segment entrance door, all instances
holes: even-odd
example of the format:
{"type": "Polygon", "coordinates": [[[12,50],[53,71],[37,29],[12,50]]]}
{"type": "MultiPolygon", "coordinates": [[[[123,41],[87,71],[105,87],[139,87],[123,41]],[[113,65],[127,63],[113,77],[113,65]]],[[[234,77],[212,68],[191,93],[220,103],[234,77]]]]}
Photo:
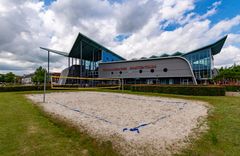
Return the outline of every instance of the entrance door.
{"type": "Polygon", "coordinates": [[[182,84],[187,85],[188,85],[189,81],[188,83],[188,79],[184,79],[186,78],[182,79],[182,84]]]}

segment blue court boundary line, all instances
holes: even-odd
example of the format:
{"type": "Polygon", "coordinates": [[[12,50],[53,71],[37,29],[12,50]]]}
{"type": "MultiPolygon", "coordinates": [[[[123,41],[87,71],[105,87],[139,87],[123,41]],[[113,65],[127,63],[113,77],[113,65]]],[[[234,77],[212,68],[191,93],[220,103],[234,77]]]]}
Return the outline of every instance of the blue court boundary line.
{"type": "MultiPolygon", "coordinates": [[[[142,124],[132,128],[128,128],[126,127],[122,129],[123,132],[127,131],[140,133],[139,127],[140,128],[145,127],[151,124],[154,124],[158,122],[159,121],[171,116],[170,113],[169,115],[165,115],[159,118],[154,121],[147,123],[142,124]]],[[[63,104],[57,103],[57,102],[55,103],[69,109],[70,110],[74,111],[87,116],[97,119],[101,121],[106,122],[106,123],[115,125],[119,127],[123,127],[125,126],[121,126],[117,124],[115,124],[110,121],[105,119],[98,116],[95,116],[84,112],[79,110],[80,109],[75,109],[63,104]]],[[[186,104],[186,102],[174,102],[177,103],[183,103],[183,107],[178,108],[178,110],[180,110],[181,111],[186,104]]]]}

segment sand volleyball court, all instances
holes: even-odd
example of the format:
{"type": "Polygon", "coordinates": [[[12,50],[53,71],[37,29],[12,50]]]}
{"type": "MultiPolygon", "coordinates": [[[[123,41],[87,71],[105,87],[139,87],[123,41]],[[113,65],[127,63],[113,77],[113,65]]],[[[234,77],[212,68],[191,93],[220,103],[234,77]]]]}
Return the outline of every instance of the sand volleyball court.
{"type": "Polygon", "coordinates": [[[91,136],[103,141],[110,140],[117,151],[124,155],[170,155],[180,150],[188,144],[188,138],[194,136],[196,131],[202,131],[206,128],[206,124],[202,124],[207,115],[208,109],[206,103],[201,102],[178,99],[135,95],[114,93],[98,92],[85,92],[68,92],[50,93],[46,95],[46,103],[42,103],[42,95],[38,94],[28,95],[28,98],[44,108],[43,109],[47,112],[68,120],[77,126],[82,130],[86,131],[91,136]]]}

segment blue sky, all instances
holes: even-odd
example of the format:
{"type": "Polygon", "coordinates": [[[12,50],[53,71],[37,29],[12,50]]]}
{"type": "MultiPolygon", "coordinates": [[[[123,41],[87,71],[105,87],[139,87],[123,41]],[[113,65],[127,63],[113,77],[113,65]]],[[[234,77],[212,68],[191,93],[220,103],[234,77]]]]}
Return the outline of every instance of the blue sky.
{"type": "MultiPolygon", "coordinates": [[[[237,14],[240,14],[240,4],[238,0],[221,0],[221,5],[218,6],[218,8],[217,13],[208,18],[211,20],[212,24],[214,24],[224,19],[229,19],[233,17],[237,14]]],[[[214,2],[218,2],[220,0],[197,0],[195,4],[197,5],[193,11],[201,15],[202,14],[206,13],[206,12],[211,6],[214,2]]],[[[116,36],[116,41],[120,41],[126,39],[128,35],[124,35],[120,34],[116,36]]],[[[180,26],[176,24],[176,25],[173,24],[166,28],[165,30],[173,30],[178,27],[180,26]]],[[[57,0],[44,0],[44,4],[47,6],[51,5],[52,2],[57,0]]],[[[109,0],[109,2],[114,3],[121,3],[126,1],[128,0],[109,0]]],[[[233,28],[233,31],[239,31],[240,33],[240,26],[233,28]]]]}
{"type": "Polygon", "coordinates": [[[51,5],[52,2],[56,0],[44,0],[44,4],[47,6],[51,5]]]}
{"type": "MultiPolygon", "coordinates": [[[[221,0],[221,4],[221,5],[218,6],[217,13],[209,17],[208,19],[211,20],[212,24],[213,25],[218,22],[224,19],[228,19],[233,18],[236,14],[240,14],[240,5],[239,1],[235,0],[221,0]]],[[[204,14],[210,8],[214,2],[219,2],[220,0],[197,0],[195,4],[195,9],[191,11],[196,13],[200,15],[204,14]]],[[[129,34],[117,34],[119,35],[115,36],[114,40],[118,42],[126,39],[131,35],[129,34]]],[[[170,31],[174,30],[180,26],[179,24],[172,24],[170,25],[169,25],[163,30],[170,31]]],[[[109,0],[109,1],[111,4],[116,3],[122,3],[128,1],[126,0],[109,0]]],[[[57,1],[55,0],[43,0],[45,5],[48,6],[52,4],[52,2],[57,1]]],[[[240,26],[236,26],[238,27],[234,27],[232,31],[235,32],[240,32],[240,26]]]]}
{"type": "MultiPolygon", "coordinates": [[[[209,17],[208,19],[211,20],[212,24],[213,25],[222,20],[226,19],[230,19],[237,15],[238,14],[240,14],[240,4],[238,0],[221,0],[221,6],[220,4],[217,8],[217,13],[209,17]]],[[[196,5],[196,6],[194,10],[191,10],[194,12],[201,15],[205,13],[211,6],[214,2],[218,2],[220,0],[199,0],[195,3],[196,5]]],[[[175,25],[171,25],[166,28],[166,30],[173,30],[180,26],[177,24],[175,25]]],[[[240,26],[236,26],[238,27],[234,27],[232,31],[235,32],[237,31],[240,32],[240,26]]]]}
{"type": "MultiPolygon", "coordinates": [[[[240,4],[238,0],[222,0],[221,3],[222,4],[218,6],[218,9],[217,14],[216,14],[209,18],[213,23],[219,22],[219,21],[227,18],[231,18],[235,16],[236,14],[240,14],[240,4]]],[[[218,2],[215,0],[199,0],[196,4],[196,6],[195,11],[200,14],[201,14],[205,13],[209,6],[210,7],[214,2],[218,2]]]]}
{"type": "MultiPolygon", "coordinates": [[[[238,0],[138,0],[55,0],[34,0],[28,1],[10,0],[0,0],[0,73],[5,73],[11,71],[21,74],[31,72],[40,65],[46,66],[47,55],[38,48],[41,46],[63,51],[69,52],[76,37],[79,32],[91,38],[127,59],[155,56],[159,56],[165,53],[172,54],[177,51],[186,52],[196,49],[214,42],[228,34],[228,38],[220,54],[214,56],[215,62],[215,67],[230,66],[234,63],[240,63],[240,4],[238,0]]],[[[65,68],[66,62],[64,58],[53,55],[51,62],[51,70],[58,72],[65,68]]]]}

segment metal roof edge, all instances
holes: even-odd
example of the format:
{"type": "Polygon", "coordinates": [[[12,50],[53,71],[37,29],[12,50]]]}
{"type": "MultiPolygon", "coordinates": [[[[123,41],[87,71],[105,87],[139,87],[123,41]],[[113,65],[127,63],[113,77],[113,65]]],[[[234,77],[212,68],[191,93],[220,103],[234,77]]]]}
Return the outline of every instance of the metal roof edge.
{"type": "Polygon", "coordinates": [[[77,41],[79,37],[82,37],[86,39],[95,44],[101,48],[111,53],[116,56],[122,58],[120,59],[126,60],[126,59],[119,55],[110,50],[99,43],[90,38],[83,34],[79,32],[77,37],[70,51],[70,54],[72,50],[74,46],[74,45],[77,41]]]}
{"type": "Polygon", "coordinates": [[[60,51],[47,48],[41,47],[39,48],[50,52],[64,56],[68,57],[70,55],[66,52],[64,52],[60,51]]]}
{"type": "Polygon", "coordinates": [[[228,36],[229,35],[225,35],[225,36],[213,43],[205,46],[191,51],[183,54],[182,56],[192,53],[194,53],[194,52],[209,48],[211,48],[219,43],[223,41],[222,47],[225,42],[228,36]]]}

